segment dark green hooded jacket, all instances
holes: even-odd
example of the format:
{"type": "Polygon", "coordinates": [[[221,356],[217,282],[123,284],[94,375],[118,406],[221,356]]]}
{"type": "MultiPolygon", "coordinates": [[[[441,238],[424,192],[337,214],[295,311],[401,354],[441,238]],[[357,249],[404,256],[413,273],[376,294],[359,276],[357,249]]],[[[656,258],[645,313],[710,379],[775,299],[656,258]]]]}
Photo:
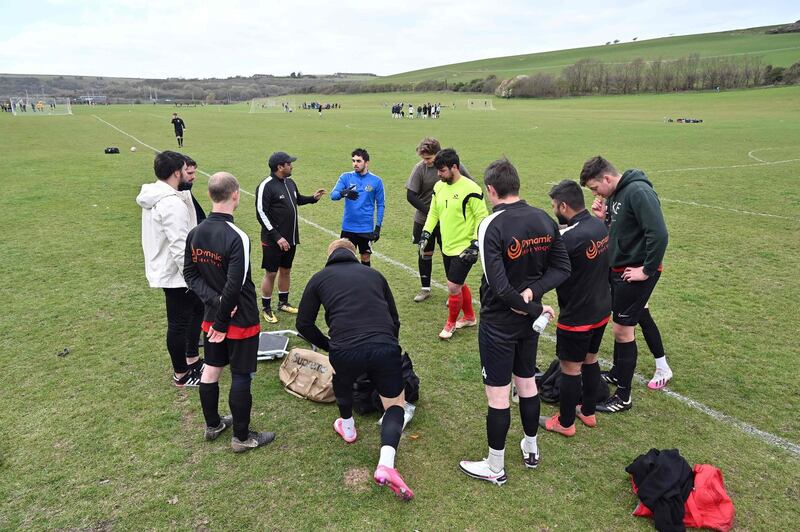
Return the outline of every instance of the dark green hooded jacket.
{"type": "Polygon", "coordinates": [[[614,193],[609,199],[608,204],[610,216],[609,238],[610,266],[614,268],[644,266],[644,274],[652,275],[659,270],[664,256],[668,241],[668,234],[658,197],[646,175],[639,169],[630,169],[622,175],[614,193]]]}

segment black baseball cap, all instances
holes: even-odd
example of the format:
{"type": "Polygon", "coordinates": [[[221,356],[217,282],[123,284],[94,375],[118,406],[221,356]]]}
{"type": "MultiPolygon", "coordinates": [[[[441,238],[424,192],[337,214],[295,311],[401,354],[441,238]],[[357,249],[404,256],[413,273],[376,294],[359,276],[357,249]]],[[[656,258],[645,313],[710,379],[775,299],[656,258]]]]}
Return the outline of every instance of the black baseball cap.
{"type": "Polygon", "coordinates": [[[280,165],[293,162],[297,160],[297,158],[290,155],[283,151],[279,151],[274,153],[270,156],[268,161],[268,165],[270,169],[275,170],[280,165]]]}

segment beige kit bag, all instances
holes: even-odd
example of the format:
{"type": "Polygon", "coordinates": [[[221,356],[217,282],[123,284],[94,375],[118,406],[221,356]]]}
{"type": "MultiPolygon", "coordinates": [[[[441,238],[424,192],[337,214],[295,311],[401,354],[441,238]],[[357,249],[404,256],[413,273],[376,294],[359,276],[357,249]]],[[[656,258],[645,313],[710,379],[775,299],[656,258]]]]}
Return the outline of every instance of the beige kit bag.
{"type": "Polygon", "coordinates": [[[326,355],[302,348],[293,348],[284,359],[279,369],[279,378],[286,391],[295,396],[318,402],[327,403],[334,402],[335,398],[333,390],[332,381],[334,371],[326,355]]]}

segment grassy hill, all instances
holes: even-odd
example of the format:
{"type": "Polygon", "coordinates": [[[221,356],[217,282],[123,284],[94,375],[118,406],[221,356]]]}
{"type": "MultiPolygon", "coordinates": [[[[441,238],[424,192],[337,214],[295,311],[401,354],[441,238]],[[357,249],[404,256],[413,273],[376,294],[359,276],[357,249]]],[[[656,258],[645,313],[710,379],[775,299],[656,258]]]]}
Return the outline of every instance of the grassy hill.
{"type": "Polygon", "coordinates": [[[638,58],[647,60],[664,59],[674,59],[697,53],[702,57],[752,55],[761,56],[765,64],[787,67],[800,60],[800,33],[776,34],[766,34],[767,30],[776,26],[763,27],[704,34],[671,37],[616,44],[485,59],[418,70],[375,79],[374,83],[413,83],[432,80],[446,80],[450,82],[468,81],[477,78],[484,78],[493,74],[502,80],[521,74],[529,74],[541,71],[556,72],[578,60],[591,57],[606,62],[628,62],[638,58]]]}

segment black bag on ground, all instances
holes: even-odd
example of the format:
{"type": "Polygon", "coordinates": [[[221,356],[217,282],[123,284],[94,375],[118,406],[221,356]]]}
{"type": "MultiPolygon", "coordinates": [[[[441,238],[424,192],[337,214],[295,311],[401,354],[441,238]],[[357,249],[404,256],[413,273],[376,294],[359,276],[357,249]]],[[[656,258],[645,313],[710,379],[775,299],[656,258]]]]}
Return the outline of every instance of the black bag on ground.
{"type": "MultiPolygon", "coordinates": [[[[357,378],[353,384],[353,410],[360,415],[376,411],[381,413],[384,411],[380,399],[379,395],[368,375],[365,373],[357,378]]],[[[407,352],[404,351],[401,356],[402,360],[402,371],[404,384],[405,398],[408,403],[415,403],[419,398],[419,387],[420,381],[413,368],[413,364],[407,352]]]]}
{"type": "Polygon", "coordinates": [[[105,150],[105,154],[119,154],[120,152],[118,147],[106,147],[105,150]]]}
{"type": "MultiPolygon", "coordinates": [[[[560,400],[560,382],[562,373],[560,367],[559,360],[555,359],[551,363],[547,370],[537,379],[537,386],[541,401],[548,403],[558,403],[560,400]]],[[[610,395],[609,385],[600,377],[597,389],[598,391],[596,401],[598,403],[605,401],[610,395]]]]}

